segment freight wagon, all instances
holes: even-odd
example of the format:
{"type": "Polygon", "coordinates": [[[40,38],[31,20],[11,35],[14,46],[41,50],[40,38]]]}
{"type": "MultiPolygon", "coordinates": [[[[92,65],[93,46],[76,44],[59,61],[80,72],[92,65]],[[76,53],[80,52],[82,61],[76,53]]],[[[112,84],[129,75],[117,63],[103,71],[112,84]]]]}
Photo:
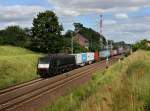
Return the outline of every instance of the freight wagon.
{"type": "Polygon", "coordinates": [[[123,48],[121,47],[117,49],[117,53],[119,54],[123,54],[124,52],[123,48]]]}
{"type": "Polygon", "coordinates": [[[84,66],[87,62],[87,54],[86,53],[82,53],[82,62],[81,66],[84,66]]]}
{"type": "Polygon", "coordinates": [[[82,53],[79,53],[75,54],[69,54],[75,56],[75,62],[77,66],[81,66],[82,62],[82,53]]]}
{"type": "Polygon", "coordinates": [[[92,52],[87,52],[87,60],[88,64],[92,64],[90,63],[94,62],[94,53],[92,52]]]}
{"type": "Polygon", "coordinates": [[[99,52],[100,59],[107,59],[105,58],[110,57],[110,50],[104,50],[99,52]]]}
{"type": "Polygon", "coordinates": [[[110,53],[111,58],[112,56],[116,56],[117,54],[117,50],[111,50],[110,53]]]}
{"type": "Polygon", "coordinates": [[[97,51],[95,52],[94,53],[94,60],[95,62],[99,61],[99,52],[97,51]]]}

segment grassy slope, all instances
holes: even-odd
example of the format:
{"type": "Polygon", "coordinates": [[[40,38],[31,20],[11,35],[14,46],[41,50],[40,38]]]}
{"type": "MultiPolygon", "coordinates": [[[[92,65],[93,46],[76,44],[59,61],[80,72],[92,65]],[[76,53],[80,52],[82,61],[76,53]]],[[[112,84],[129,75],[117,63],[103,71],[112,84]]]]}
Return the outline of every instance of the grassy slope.
{"type": "Polygon", "coordinates": [[[124,61],[115,65],[109,69],[106,73],[106,75],[110,75],[108,74],[114,75],[118,75],[114,82],[111,83],[111,85],[108,85],[103,88],[100,90],[99,90],[85,101],[84,101],[78,110],[79,111],[84,111],[84,110],[88,111],[92,111],[96,110],[101,111],[149,111],[150,107],[150,52],[142,51],[138,51],[132,55],[124,61]]]}
{"type": "Polygon", "coordinates": [[[89,84],[76,89],[70,94],[64,97],[62,97],[57,101],[54,103],[43,109],[43,111],[76,111],[74,110],[81,111],[148,111],[147,109],[149,108],[150,104],[150,52],[142,51],[138,51],[123,61],[119,62],[112,66],[107,70],[102,72],[99,72],[95,73],[92,79],[89,84]]]}
{"type": "Polygon", "coordinates": [[[23,82],[28,81],[37,77],[36,72],[36,65],[37,59],[39,56],[40,55],[26,49],[21,48],[17,47],[7,46],[0,46],[0,88],[3,88],[23,82]]]}
{"type": "Polygon", "coordinates": [[[31,51],[23,48],[11,46],[0,46],[0,56],[13,56],[18,55],[31,54],[35,54],[31,51]]]}

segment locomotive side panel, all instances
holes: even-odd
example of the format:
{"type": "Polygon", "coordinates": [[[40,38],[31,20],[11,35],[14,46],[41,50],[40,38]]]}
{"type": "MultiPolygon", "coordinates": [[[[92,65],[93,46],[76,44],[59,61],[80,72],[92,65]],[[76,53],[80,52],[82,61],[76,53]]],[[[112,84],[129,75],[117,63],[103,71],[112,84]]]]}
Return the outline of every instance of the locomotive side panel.
{"type": "Polygon", "coordinates": [[[76,64],[75,56],[71,55],[63,55],[55,54],[53,55],[47,56],[40,58],[39,59],[37,70],[37,73],[42,77],[46,77],[53,76],[57,74],[61,73],[65,71],[71,70],[71,69],[75,68],[76,64]]]}

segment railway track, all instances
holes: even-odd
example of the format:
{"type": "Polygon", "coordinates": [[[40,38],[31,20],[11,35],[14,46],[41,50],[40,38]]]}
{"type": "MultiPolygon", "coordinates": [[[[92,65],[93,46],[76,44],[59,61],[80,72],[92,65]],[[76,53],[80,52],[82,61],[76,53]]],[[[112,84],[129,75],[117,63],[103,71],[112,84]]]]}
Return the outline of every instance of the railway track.
{"type": "MultiPolygon", "coordinates": [[[[37,79],[26,82],[18,85],[11,86],[7,88],[1,89],[0,91],[0,95],[5,94],[3,93],[7,93],[11,91],[16,90],[20,88],[32,85],[38,82],[40,82],[46,79],[41,78],[37,78],[37,79]]],[[[79,72],[80,71],[77,71],[81,69],[76,69],[72,71],[71,72],[77,72],[75,71],[79,72]]],[[[89,67],[89,66],[84,66],[86,67],[82,67],[82,69],[87,69],[85,68],[89,67]]],[[[66,72],[68,73],[64,73],[63,75],[66,75],[70,73],[70,72],[66,72]]],[[[94,65],[92,65],[90,66],[91,67],[94,65]]],[[[55,78],[54,76],[52,79],[55,78]]],[[[104,62],[103,60],[102,62],[104,62]]],[[[51,79],[51,78],[50,77],[50,79],[51,79]]]]}
{"type": "MultiPolygon", "coordinates": [[[[77,69],[52,78],[46,79],[39,79],[22,84],[17,86],[11,87],[7,89],[1,90],[0,93],[0,111],[8,111],[6,110],[16,111],[17,108],[24,105],[25,104],[29,102],[31,102],[47,94],[49,94],[56,91],[60,88],[66,86],[64,85],[70,84],[74,81],[90,74],[100,68],[104,68],[103,69],[106,67],[105,62],[104,60],[100,65],[100,63],[96,63],[88,66],[83,67],[81,71],[81,69],[77,69]]],[[[113,62],[113,58],[110,62],[111,63],[113,62]]]]}
{"type": "Polygon", "coordinates": [[[33,84],[39,82],[43,80],[43,78],[38,78],[33,80],[20,84],[11,86],[7,88],[5,88],[1,90],[0,91],[0,95],[8,92],[13,90],[18,89],[22,87],[29,86],[27,85],[33,84]]]}

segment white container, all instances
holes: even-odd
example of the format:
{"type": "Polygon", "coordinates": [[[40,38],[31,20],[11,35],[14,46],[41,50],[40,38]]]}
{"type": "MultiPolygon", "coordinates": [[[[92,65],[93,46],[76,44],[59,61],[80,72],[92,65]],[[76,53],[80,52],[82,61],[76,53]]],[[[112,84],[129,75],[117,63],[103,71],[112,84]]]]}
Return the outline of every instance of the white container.
{"type": "Polygon", "coordinates": [[[77,65],[83,64],[82,63],[82,53],[77,53],[79,54],[70,54],[75,56],[76,64],[77,65]]]}
{"type": "Polygon", "coordinates": [[[92,52],[87,52],[87,61],[89,64],[93,62],[94,60],[94,53],[92,52]]]}
{"type": "Polygon", "coordinates": [[[100,58],[103,58],[110,57],[110,50],[104,50],[99,52],[100,58]]]}
{"type": "Polygon", "coordinates": [[[117,55],[117,50],[114,50],[114,55],[117,55]]]}

